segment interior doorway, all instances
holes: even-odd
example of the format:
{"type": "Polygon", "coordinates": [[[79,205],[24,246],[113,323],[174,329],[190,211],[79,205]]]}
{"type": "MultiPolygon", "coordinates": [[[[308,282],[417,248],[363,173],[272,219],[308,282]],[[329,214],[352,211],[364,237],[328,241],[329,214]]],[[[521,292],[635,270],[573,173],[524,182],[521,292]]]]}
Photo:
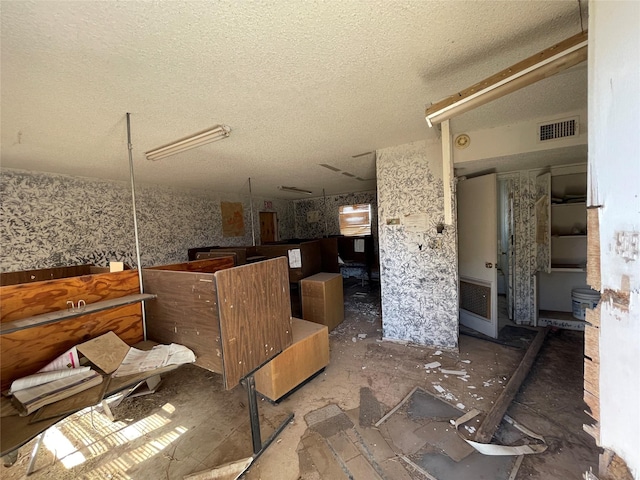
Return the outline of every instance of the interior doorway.
{"type": "Polygon", "coordinates": [[[277,212],[259,212],[260,228],[260,238],[261,244],[272,243],[278,241],[278,227],[277,212]]]}
{"type": "Polygon", "coordinates": [[[490,174],[468,179],[461,179],[457,186],[458,261],[460,294],[459,319],[462,325],[494,338],[498,337],[497,270],[498,257],[497,253],[498,231],[497,193],[496,174],[490,174]]]}

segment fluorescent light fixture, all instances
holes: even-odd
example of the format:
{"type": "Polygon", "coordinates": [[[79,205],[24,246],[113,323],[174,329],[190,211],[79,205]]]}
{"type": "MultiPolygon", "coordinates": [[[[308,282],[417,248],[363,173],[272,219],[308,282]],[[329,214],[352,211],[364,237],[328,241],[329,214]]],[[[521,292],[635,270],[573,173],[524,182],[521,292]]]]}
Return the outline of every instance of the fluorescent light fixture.
{"type": "Polygon", "coordinates": [[[282,186],[278,186],[277,188],[282,191],[284,191],[294,193],[301,193],[309,195],[313,194],[311,193],[313,192],[308,190],[297,188],[298,187],[282,186]]]}
{"type": "Polygon", "coordinates": [[[427,123],[431,127],[455,116],[463,113],[562,71],[587,60],[587,52],[588,36],[587,32],[582,32],[534,55],[460,92],[432,105],[426,109],[425,116],[427,123]]]}
{"type": "Polygon", "coordinates": [[[192,149],[203,145],[209,143],[226,138],[230,135],[231,129],[225,125],[217,125],[211,128],[183,138],[173,142],[151,150],[145,153],[148,160],[154,161],[192,149]]]}

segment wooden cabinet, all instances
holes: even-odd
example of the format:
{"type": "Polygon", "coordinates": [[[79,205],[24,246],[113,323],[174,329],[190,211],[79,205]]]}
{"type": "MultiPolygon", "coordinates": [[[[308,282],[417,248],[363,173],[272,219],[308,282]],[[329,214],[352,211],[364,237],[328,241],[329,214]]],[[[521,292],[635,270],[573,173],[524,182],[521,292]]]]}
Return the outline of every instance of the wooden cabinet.
{"type": "Polygon", "coordinates": [[[293,344],[255,373],[256,389],[270,400],[276,401],[287,394],[328,365],[329,361],[329,347],[328,330],[326,326],[304,320],[292,318],[293,344]]]}
{"type": "Polygon", "coordinates": [[[319,273],[303,279],[300,283],[300,287],[303,319],[325,325],[331,331],[344,320],[343,278],[341,274],[329,273],[319,273]]]}

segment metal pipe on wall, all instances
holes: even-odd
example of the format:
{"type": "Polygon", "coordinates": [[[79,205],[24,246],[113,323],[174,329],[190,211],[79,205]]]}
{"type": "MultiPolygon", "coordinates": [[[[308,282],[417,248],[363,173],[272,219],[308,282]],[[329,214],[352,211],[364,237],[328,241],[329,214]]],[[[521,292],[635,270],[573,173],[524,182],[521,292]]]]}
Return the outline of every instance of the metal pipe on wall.
{"type": "MultiPolygon", "coordinates": [[[[132,148],[131,136],[130,113],[126,112],[127,130],[127,139],[131,187],[134,228],[135,243],[140,293],[144,293],[141,260],[139,239],[138,230],[136,206],[135,189],[132,148]]],[[[145,309],[145,303],[143,300],[141,309],[142,313],[143,339],[147,340],[146,318],[145,309]]]]}

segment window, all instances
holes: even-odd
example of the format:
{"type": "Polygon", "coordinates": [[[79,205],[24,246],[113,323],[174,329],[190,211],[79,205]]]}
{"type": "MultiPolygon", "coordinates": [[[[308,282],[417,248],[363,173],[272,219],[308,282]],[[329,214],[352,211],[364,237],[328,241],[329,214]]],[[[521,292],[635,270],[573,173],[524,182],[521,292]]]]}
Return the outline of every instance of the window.
{"type": "Polygon", "coordinates": [[[339,213],[340,231],[342,235],[348,236],[371,235],[371,204],[357,204],[355,205],[347,205],[339,207],[339,213]]]}

